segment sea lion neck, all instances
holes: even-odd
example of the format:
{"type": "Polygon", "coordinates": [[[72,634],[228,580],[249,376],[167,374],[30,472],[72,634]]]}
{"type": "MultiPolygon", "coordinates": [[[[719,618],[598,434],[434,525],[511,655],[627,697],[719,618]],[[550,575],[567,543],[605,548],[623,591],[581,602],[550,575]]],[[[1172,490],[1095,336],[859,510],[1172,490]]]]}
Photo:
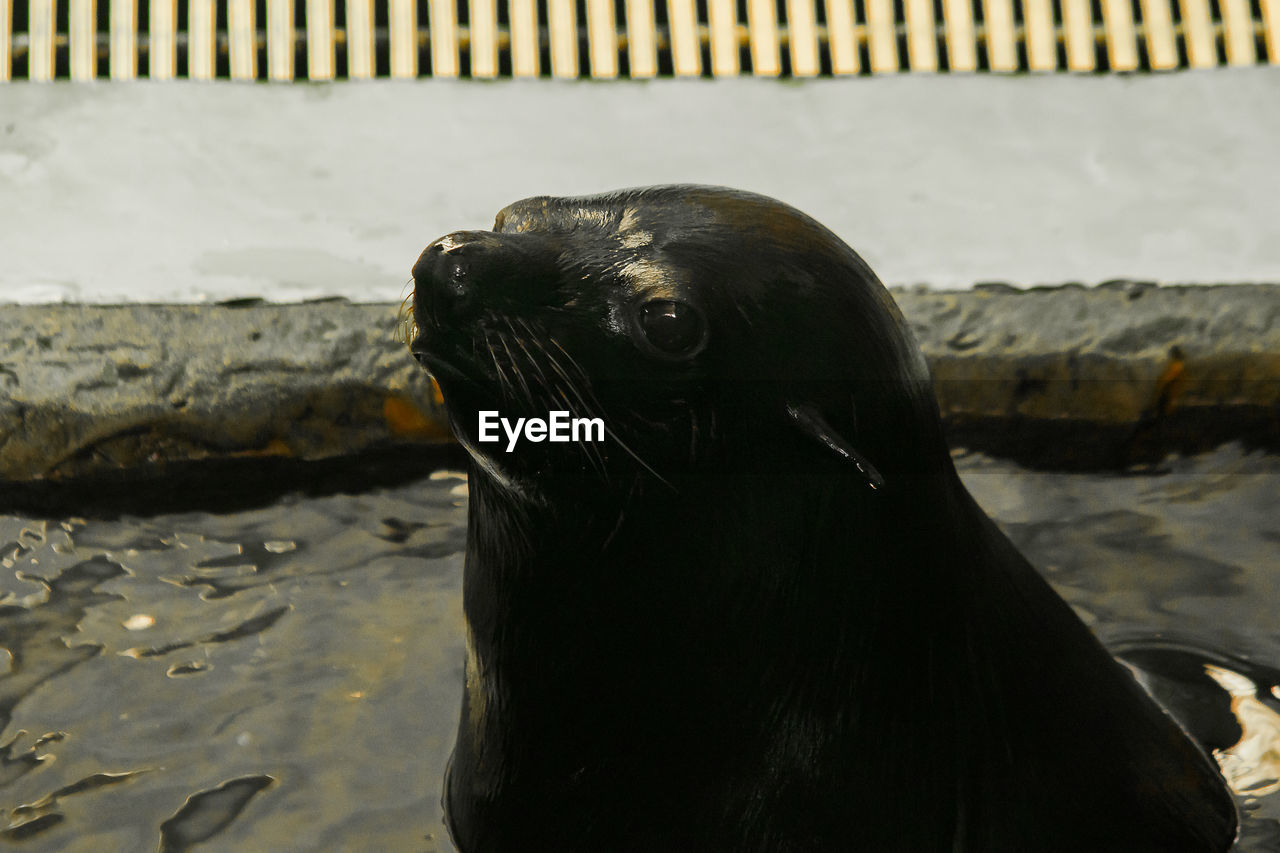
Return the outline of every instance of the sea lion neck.
{"type": "MultiPolygon", "coordinates": [[[[814,651],[837,635],[852,643],[860,628],[881,618],[877,608],[890,593],[928,584],[941,589],[973,573],[956,569],[957,556],[966,546],[949,522],[966,509],[956,479],[920,472],[906,484],[899,469],[891,469],[898,482],[882,490],[871,490],[855,472],[830,464],[817,470],[764,468],[721,469],[662,482],[639,476],[630,486],[556,493],[553,499],[525,498],[479,471],[472,472],[467,580],[468,615],[477,631],[500,646],[514,624],[534,626],[569,643],[590,640],[583,614],[609,622],[631,620],[636,612],[648,614],[643,631],[662,644],[694,640],[688,632],[708,606],[728,613],[742,631],[725,631],[725,637],[754,637],[758,624],[776,624],[791,635],[786,644],[814,651]],[[827,613],[827,623],[818,625],[813,613],[827,613]]],[[[715,640],[727,657],[747,659],[721,639],[715,640]]]]}
{"type": "MultiPolygon", "coordinates": [[[[947,734],[958,726],[954,704],[966,692],[945,682],[969,670],[952,667],[933,684],[927,709],[914,700],[919,664],[961,650],[961,617],[974,577],[956,565],[958,542],[940,543],[932,530],[894,522],[909,498],[872,492],[852,473],[745,474],[676,482],[686,491],[642,490],[611,516],[573,526],[544,506],[512,500],[509,492],[484,478],[471,485],[471,529],[464,592],[469,627],[467,692],[455,763],[467,767],[466,790],[499,790],[594,810],[592,786],[602,784],[689,826],[701,827],[724,809],[731,824],[742,823],[744,845],[752,836],[786,838],[804,828],[745,819],[753,802],[773,805],[864,773],[901,773],[888,767],[860,768],[857,755],[889,730],[911,733],[901,748],[943,767],[961,762],[947,734]],[[719,779],[755,780],[718,802],[719,779]],[[825,756],[816,764],[796,763],[802,755],[825,756]],[[945,592],[922,599],[918,591],[931,587],[945,592]]],[[[946,810],[956,792],[903,778],[946,810]]]]}

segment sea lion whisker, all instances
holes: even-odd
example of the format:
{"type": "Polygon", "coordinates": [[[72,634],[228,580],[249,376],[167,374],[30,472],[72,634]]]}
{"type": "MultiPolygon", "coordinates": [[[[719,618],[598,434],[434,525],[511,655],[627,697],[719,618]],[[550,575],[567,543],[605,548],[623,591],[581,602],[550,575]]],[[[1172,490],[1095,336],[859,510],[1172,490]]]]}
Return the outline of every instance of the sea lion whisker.
{"type": "Polygon", "coordinates": [[[601,404],[591,384],[588,376],[581,366],[565,348],[553,337],[548,337],[549,343],[557,349],[567,360],[577,373],[580,381],[576,380],[559,362],[551,352],[544,351],[550,363],[574,392],[583,400],[584,407],[590,410],[602,411],[606,408],[601,404]]]}
{"type": "Polygon", "coordinates": [[[626,512],[619,511],[616,523],[600,545],[601,550],[608,548],[622,527],[626,516],[626,512]]]}
{"type": "Polygon", "coordinates": [[[506,400],[521,402],[535,408],[537,403],[532,398],[532,394],[521,374],[519,362],[510,348],[507,338],[501,329],[490,326],[485,329],[485,340],[495,365],[501,372],[503,381],[507,383],[509,392],[506,396],[506,400]],[[523,392],[523,400],[519,400],[518,390],[523,392]]]}
{"type": "MultiPolygon", "coordinates": [[[[526,344],[524,337],[516,330],[511,318],[504,318],[507,326],[511,334],[511,338],[524,355],[529,365],[536,373],[544,388],[551,383],[538,359],[526,344]]],[[[517,321],[521,327],[529,337],[529,342],[536,344],[538,335],[522,321],[517,321]]],[[[543,351],[543,347],[537,346],[538,351],[543,351]]]]}
{"type": "MultiPolygon", "coordinates": [[[[648,472],[665,485],[675,491],[675,487],[634,451],[602,418],[605,433],[617,443],[619,447],[648,472]]],[[[547,351],[548,362],[572,387],[576,388],[566,370],[551,353],[547,351]]],[[[548,341],[554,346],[581,372],[580,366],[555,338],[549,336],[548,341]]],[[[594,393],[588,390],[591,397],[599,405],[594,393]]]]}
{"type": "Polygon", "coordinates": [[[548,336],[548,342],[558,350],[565,357],[568,362],[579,374],[585,378],[587,376],[586,372],[577,361],[554,336],[548,336]]]}
{"type": "MultiPolygon", "coordinates": [[[[540,380],[539,387],[546,392],[550,403],[561,402],[570,413],[589,418],[595,417],[575,385],[562,369],[558,374],[564,385],[548,376],[541,362],[530,348],[530,344],[548,360],[553,359],[541,343],[539,334],[524,319],[505,317],[504,320],[514,342],[540,380]],[[523,331],[524,335],[517,331],[516,325],[523,331]]],[[[595,443],[580,439],[576,442],[596,471],[607,481],[609,477],[601,449],[595,443]]]]}
{"type": "Polygon", "coordinates": [[[690,407],[690,422],[689,431],[690,435],[689,448],[689,458],[690,462],[694,461],[697,457],[697,450],[699,442],[700,433],[700,429],[698,412],[696,408],[690,407]]]}
{"type": "Polygon", "coordinates": [[[413,306],[416,294],[415,282],[411,276],[402,290],[408,290],[407,294],[403,296],[397,314],[397,321],[394,333],[394,340],[403,344],[410,344],[417,335],[418,328],[413,311],[413,306]]]}
{"type": "MultiPolygon", "coordinates": [[[[589,388],[585,395],[574,378],[558,361],[553,354],[544,349],[543,351],[551,368],[564,384],[564,389],[572,393],[577,400],[584,416],[595,417],[603,408],[589,388]]],[[[553,344],[555,339],[551,339],[553,344]]]]}
{"type": "Polygon", "coordinates": [[[524,394],[525,401],[532,410],[536,405],[533,393],[524,377],[523,373],[520,369],[520,365],[514,355],[508,343],[507,336],[500,331],[495,331],[506,354],[513,373],[524,394]]]}
{"type": "Polygon", "coordinates": [[[619,437],[615,431],[605,424],[604,429],[606,434],[614,440],[622,450],[632,457],[633,460],[663,484],[674,491],[678,491],[675,486],[641,458],[630,446],[619,437]]]}
{"type": "MultiPolygon", "coordinates": [[[[545,387],[550,390],[552,398],[562,404],[572,413],[579,413],[579,417],[590,419],[599,419],[603,424],[603,418],[599,418],[586,403],[578,390],[563,373],[557,373],[560,381],[548,380],[545,387]]],[[[576,442],[598,473],[607,481],[610,479],[602,451],[596,442],[580,439],[576,442]]]]}
{"type": "MultiPolygon", "coordinates": [[[[606,482],[610,479],[608,470],[601,450],[596,442],[579,439],[576,443],[595,469],[606,482]]],[[[577,396],[577,389],[567,389],[558,382],[553,382],[548,385],[554,396],[571,412],[575,410],[583,412],[582,416],[588,418],[593,417],[589,411],[584,410],[579,395],[577,403],[570,397],[570,390],[577,396]]]]}
{"type": "MultiPolygon", "coordinates": [[[[599,420],[604,424],[604,418],[599,416],[598,410],[589,405],[582,393],[563,368],[552,355],[543,351],[560,381],[549,383],[568,409],[580,412],[582,417],[599,420]]],[[[604,478],[608,480],[608,471],[602,451],[595,443],[579,440],[578,443],[592,460],[594,465],[604,478]]],[[[604,427],[607,434],[611,433],[606,423],[604,427]]]]}
{"type": "Polygon", "coordinates": [[[538,334],[524,321],[517,319],[516,321],[529,337],[529,342],[536,345],[537,351],[551,362],[559,377],[573,394],[577,402],[570,400],[565,388],[560,387],[552,378],[547,376],[540,361],[526,345],[524,338],[515,329],[508,317],[507,324],[517,345],[522,351],[542,382],[542,386],[552,392],[549,396],[553,401],[558,397],[573,414],[575,409],[581,417],[594,417],[591,408],[578,390],[571,377],[556,364],[553,358],[540,343],[538,334]]]}
{"type": "Polygon", "coordinates": [[[579,409],[584,417],[598,417],[601,410],[598,400],[588,399],[553,357],[548,354],[548,359],[563,385],[557,383],[565,395],[566,402],[569,402],[568,395],[572,395],[577,404],[570,403],[579,409]]]}
{"type": "Polygon", "coordinates": [[[510,332],[510,338],[522,353],[526,362],[537,377],[539,390],[544,391],[548,410],[561,402],[571,415],[592,417],[580,395],[576,404],[559,388],[555,377],[548,375],[543,362],[549,357],[545,347],[541,342],[538,332],[520,318],[504,318],[510,332]],[[516,325],[524,332],[517,331],[516,325]]]}
{"type": "MultiPolygon", "coordinates": [[[[542,341],[542,336],[525,320],[516,317],[515,321],[526,334],[530,343],[536,345],[537,351],[549,361],[553,358],[542,341]]],[[[583,396],[578,390],[576,382],[562,370],[558,373],[574,392],[585,409],[582,414],[586,416],[592,416],[583,396]]],[[[544,381],[551,382],[550,377],[543,371],[541,362],[525,348],[526,353],[544,381]]],[[[525,347],[523,341],[517,334],[517,339],[523,349],[525,347]]]]}
{"type": "Polygon", "coordinates": [[[512,383],[503,368],[490,338],[490,333],[486,330],[484,338],[484,344],[493,364],[498,382],[498,388],[503,400],[510,400],[513,395],[512,383]]]}
{"type": "MultiPolygon", "coordinates": [[[[516,328],[516,323],[510,318],[503,318],[510,334],[510,338],[522,352],[532,367],[544,382],[547,378],[540,365],[526,344],[525,337],[516,328]]],[[[524,323],[520,322],[520,326],[531,341],[536,340],[536,336],[524,323]]]]}

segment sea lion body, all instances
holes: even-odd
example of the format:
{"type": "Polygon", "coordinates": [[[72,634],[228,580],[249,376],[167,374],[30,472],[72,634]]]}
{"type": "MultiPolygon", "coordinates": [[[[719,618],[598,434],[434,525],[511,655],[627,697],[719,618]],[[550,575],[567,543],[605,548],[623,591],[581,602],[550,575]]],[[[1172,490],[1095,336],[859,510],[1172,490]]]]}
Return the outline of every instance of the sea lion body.
{"type": "Polygon", "coordinates": [[[1235,836],[1235,805],[1212,763],[1116,662],[971,499],[952,466],[925,363],[890,296],[857,255],[823,226],[780,202],[733,190],[682,185],[571,199],[532,198],[504,209],[491,232],[456,232],[430,245],[415,266],[415,353],[440,384],[455,432],[472,455],[464,602],[468,631],[467,686],[445,793],[449,829],[461,851],[1065,851],[1222,851],[1235,836]],[[477,435],[478,411],[533,417],[557,408],[604,419],[605,442],[486,444],[477,435]]]}

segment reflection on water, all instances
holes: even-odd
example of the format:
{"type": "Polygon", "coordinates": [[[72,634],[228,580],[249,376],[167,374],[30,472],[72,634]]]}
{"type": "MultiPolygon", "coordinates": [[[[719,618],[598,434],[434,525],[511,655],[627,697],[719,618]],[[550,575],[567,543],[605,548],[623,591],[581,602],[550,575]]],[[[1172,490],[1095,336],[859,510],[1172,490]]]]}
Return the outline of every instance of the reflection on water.
{"type": "Polygon", "coordinates": [[[1141,682],[1213,753],[1236,791],[1242,818],[1240,850],[1250,853],[1280,853],[1280,794],[1274,784],[1280,771],[1280,518],[1280,458],[1226,448],[1191,460],[1172,459],[1148,475],[1072,475],[1024,471],[978,457],[956,460],[972,494],[1110,648],[1135,670],[1141,682]]]}
{"type": "MultiPolygon", "coordinates": [[[[443,471],[411,486],[319,498],[286,498],[267,508],[217,515],[196,512],[107,521],[0,517],[0,838],[25,851],[450,850],[439,807],[442,768],[451,745],[462,683],[461,567],[465,533],[465,482],[443,471]]],[[[1245,820],[1242,851],[1280,851],[1280,622],[1280,515],[1280,459],[1227,449],[1197,459],[1172,461],[1153,476],[1039,474],[972,455],[956,460],[974,495],[1099,634],[1216,755],[1236,785],[1245,820]]]]}
{"type": "Polygon", "coordinates": [[[452,743],[462,675],[460,574],[465,532],[465,483],[446,475],[405,488],[352,496],[283,500],[268,508],[216,516],[198,513],[105,521],[0,518],[0,642],[9,668],[0,681],[0,824],[20,850],[44,851],[266,850],[449,850],[440,822],[441,769],[452,743]]]}

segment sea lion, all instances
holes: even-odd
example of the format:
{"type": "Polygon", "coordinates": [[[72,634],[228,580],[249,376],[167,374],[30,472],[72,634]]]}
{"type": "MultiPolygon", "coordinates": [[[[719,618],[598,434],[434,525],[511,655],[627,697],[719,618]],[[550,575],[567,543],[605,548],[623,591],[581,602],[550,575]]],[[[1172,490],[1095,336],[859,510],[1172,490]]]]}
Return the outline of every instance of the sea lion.
{"type": "Polygon", "coordinates": [[[582,198],[531,198],[506,207],[490,231],[456,231],[430,244],[413,267],[414,354],[438,382],[456,436],[470,454],[469,528],[464,580],[468,656],[459,732],[444,786],[448,828],[461,851],[1019,851],[1222,851],[1237,833],[1234,801],[1212,763],[1122,668],[972,500],[952,466],[925,361],[887,291],[857,254],[813,218],[770,198],[723,188],[668,185],[582,198]],[[557,409],[604,421],[603,442],[480,442],[479,414],[540,418],[557,409]]]}

